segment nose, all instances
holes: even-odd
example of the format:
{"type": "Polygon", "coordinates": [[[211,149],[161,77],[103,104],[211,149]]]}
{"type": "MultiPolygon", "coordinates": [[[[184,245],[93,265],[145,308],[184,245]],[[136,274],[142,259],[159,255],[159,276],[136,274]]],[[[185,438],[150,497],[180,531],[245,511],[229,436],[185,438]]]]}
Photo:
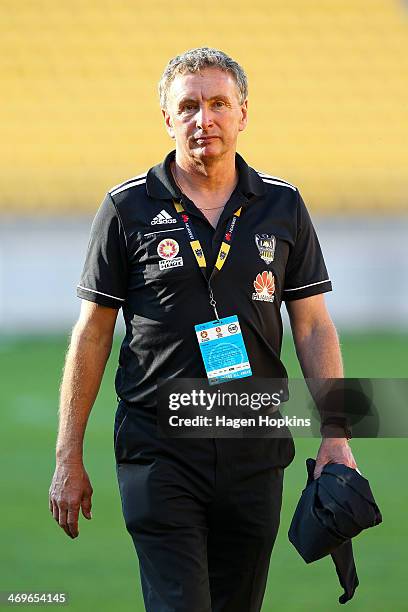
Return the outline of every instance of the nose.
{"type": "Polygon", "coordinates": [[[210,109],[204,104],[199,106],[200,108],[196,115],[196,124],[198,129],[207,130],[211,126],[213,121],[212,118],[210,109]]]}

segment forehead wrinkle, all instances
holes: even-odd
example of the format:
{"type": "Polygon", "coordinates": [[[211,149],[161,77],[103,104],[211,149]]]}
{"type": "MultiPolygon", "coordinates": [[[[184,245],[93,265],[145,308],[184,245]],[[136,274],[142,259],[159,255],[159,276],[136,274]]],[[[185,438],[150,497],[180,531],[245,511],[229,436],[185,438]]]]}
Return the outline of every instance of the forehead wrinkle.
{"type": "Polygon", "coordinates": [[[218,94],[212,95],[207,97],[202,95],[198,97],[193,95],[187,94],[176,100],[179,105],[184,103],[187,102],[195,102],[199,100],[208,101],[212,102],[211,101],[216,99],[220,99],[226,101],[230,101],[230,97],[224,94],[218,94]]]}
{"type": "Polygon", "coordinates": [[[239,99],[239,94],[237,90],[237,86],[232,76],[226,73],[222,73],[222,75],[226,74],[227,78],[224,81],[224,76],[219,75],[222,79],[222,87],[230,90],[216,93],[216,88],[220,87],[219,79],[202,72],[196,73],[188,73],[177,75],[170,85],[169,94],[178,104],[185,99],[192,100],[210,100],[219,97],[223,97],[230,100],[234,92],[239,99]],[[210,93],[207,97],[203,95],[203,88],[210,89],[210,93]],[[205,79],[204,83],[201,79],[205,79]]]}

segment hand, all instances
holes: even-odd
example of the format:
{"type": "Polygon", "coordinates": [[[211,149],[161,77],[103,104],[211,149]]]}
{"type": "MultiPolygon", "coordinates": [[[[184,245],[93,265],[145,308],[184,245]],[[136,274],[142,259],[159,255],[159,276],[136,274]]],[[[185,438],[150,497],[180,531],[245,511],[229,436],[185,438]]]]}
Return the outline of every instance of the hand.
{"type": "Polygon", "coordinates": [[[357,465],[355,461],[350,447],[346,438],[324,438],[321,443],[316,459],[316,464],[314,472],[314,479],[319,477],[325,465],[331,463],[338,463],[343,464],[353,469],[357,469],[357,465]]]}
{"type": "Polygon", "coordinates": [[[91,499],[93,491],[88,475],[82,463],[57,463],[49,491],[49,508],[54,518],[69,537],[73,539],[79,535],[78,522],[79,512],[80,506],[82,509],[83,516],[89,520],[92,518],[91,507],[91,499]]]}

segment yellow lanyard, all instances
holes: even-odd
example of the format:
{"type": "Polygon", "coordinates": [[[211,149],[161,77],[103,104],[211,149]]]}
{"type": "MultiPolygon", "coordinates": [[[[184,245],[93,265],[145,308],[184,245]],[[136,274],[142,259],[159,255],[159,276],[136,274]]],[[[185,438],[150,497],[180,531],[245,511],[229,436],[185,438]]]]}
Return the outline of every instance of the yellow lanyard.
{"type": "MultiPolygon", "coordinates": [[[[205,270],[207,266],[204,254],[200,241],[197,239],[189,216],[186,212],[181,202],[172,201],[176,210],[180,215],[186,229],[189,238],[190,246],[194,254],[200,269],[205,270]]],[[[237,222],[241,213],[242,207],[241,207],[235,211],[235,212],[224,236],[223,242],[220,247],[214,269],[211,275],[212,278],[214,271],[220,271],[228,256],[231,246],[234,231],[237,226],[237,222]]]]}
{"type": "MultiPolygon", "coordinates": [[[[242,206],[234,212],[230,223],[226,231],[218,253],[217,259],[213,270],[208,281],[208,285],[210,296],[210,303],[214,310],[217,320],[219,319],[211,286],[211,281],[215,275],[221,270],[229,254],[233,237],[242,211],[242,206]]],[[[189,215],[185,210],[181,202],[173,201],[174,207],[181,218],[184,224],[189,240],[190,246],[193,252],[199,267],[207,282],[205,272],[207,265],[203,249],[200,242],[196,236],[189,215]]]]}

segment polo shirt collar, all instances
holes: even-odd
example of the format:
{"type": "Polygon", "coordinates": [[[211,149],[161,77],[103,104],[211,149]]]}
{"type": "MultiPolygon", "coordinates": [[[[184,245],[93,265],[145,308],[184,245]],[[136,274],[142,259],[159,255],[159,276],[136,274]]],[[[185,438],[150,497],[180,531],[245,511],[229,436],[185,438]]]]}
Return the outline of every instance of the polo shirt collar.
{"type": "MultiPolygon", "coordinates": [[[[172,150],[166,157],[161,164],[156,165],[148,171],[146,183],[147,194],[152,198],[165,200],[174,199],[179,199],[181,195],[180,191],[174,180],[173,176],[170,169],[170,163],[175,159],[175,150],[172,150]]],[[[259,196],[265,194],[265,186],[263,182],[256,171],[250,167],[240,155],[236,152],[236,165],[239,174],[239,178],[237,187],[246,197],[259,196]]]]}

